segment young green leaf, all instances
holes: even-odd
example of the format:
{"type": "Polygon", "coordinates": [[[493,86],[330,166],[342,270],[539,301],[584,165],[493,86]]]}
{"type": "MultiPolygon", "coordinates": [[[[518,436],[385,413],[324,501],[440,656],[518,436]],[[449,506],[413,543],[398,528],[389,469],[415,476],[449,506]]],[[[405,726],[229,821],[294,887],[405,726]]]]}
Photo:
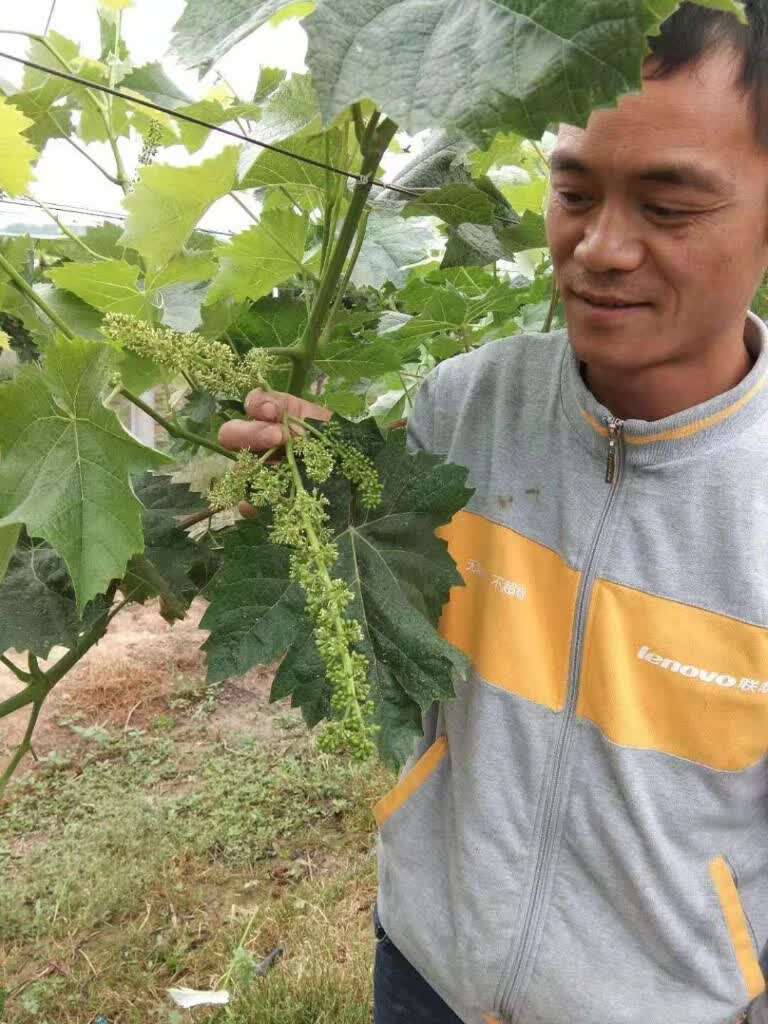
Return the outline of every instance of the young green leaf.
{"type": "Polygon", "coordinates": [[[276,87],[262,108],[258,126],[258,136],[260,140],[272,144],[278,144],[301,134],[318,134],[322,128],[319,108],[316,94],[309,75],[294,75],[276,87]]]}
{"type": "Polygon", "coordinates": [[[24,137],[41,152],[51,138],[67,138],[74,132],[73,112],[69,107],[53,105],[56,97],[49,88],[42,87],[35,89],[15,93],[8,99],[31,123],[24,131],[24,137]]]}
{"type": "Polygon", "coordinates": [[[323,0],[305,23],[309,38],[308,62],[326,121],[331,121],[353,102],[370,97],[409,133],[439,126],[456,127],[478,142],[489,144],[498,131],[512,131],[538,139],[550,123],[559,121],[584,126],[593,108],[611,103],[622,93],[639,90],[647,37],[665,17],[641,0],[618,4],[615,0],[595,0],[589,3],[542,3],[538,0],[447,0],[441,3],[427,0],[323,0]]]}
{"type": "Polygon", "coordinates": [[[0,97],[0,189],[13,196],[25,193],[32,178],[32,164],[38,155],[34,147],[24,135],[24,131],[33,124],[32,120],[24,115],[21,111],[7,101],[4,97],[0,97]]]}
{"type": "Polygon", "coordinates": [[[162,266],[178,253],[203,215],[216,200],[229,193],[234,188],[240,149],[231,145],[214,157],[197,166],[180,168],[166,165],[154,165],[143,168],[136,189],[123,201],[129,215],[120,243],[137,250],[153,269],[162,266]]]}
{"type": "Polygon", "coordinates": [[[130,485],[130,473],[160,466],[166,457],[139,444],[124,430],[115,414],[101,402],[114,370],[114,355],[108,346],[95,342],[58,339],[47,347],[43,365],[26,365],[11,382],[0,385],[3,414],[0,421],[0,526],[23,522],[30,536],[43,538],[62,556],[71,575],[79,609],[105,590],[112,579],[120,578],[130,557],[143,549],[141,507],[130,485]]]}
{"type": "Polygon", "coordinates": [[[308,219],[289,210],[272,210],[264,213],[258,224],[237,236],[231,243],[219,247],[219,273],[214,279],[206,301],[209,306],[219,299],[232,297],[237,301],[260,298],[301,270],[304,256],[308,219]]]}
{"type": "Polygon", "coordinates": [[[246,151],[241,162],[238,189],[286,186],[294,199],[310,210],[321,204],[323,193],[327,185],[327,174],[323,169],[300,161],[293,157],[304,157],[336,166],[340,162],[342,150],[342,133],[337,129],[311,137],[301,136],[282,143],[281,147],[290,155],[268,151],[261,151],[254,154],[246,151]]]}
{"type": "Polygon", "coordinates": [[[57,287],[66,290],[100,311],[125,313],[143,319],[151,319],[152,309],[147,293],[138,289],[139,267],[117,260],[92,262],[69,262],[47,273],[57,287]]]}

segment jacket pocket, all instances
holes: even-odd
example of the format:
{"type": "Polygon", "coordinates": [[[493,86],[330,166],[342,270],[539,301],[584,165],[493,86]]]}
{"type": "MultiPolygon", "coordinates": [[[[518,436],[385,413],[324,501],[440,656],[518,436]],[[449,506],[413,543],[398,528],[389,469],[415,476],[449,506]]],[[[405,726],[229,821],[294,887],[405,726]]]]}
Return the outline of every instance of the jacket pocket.
{"type": "Polygon", "coordinates": [[[719,899],[724,919],[731,941],[736,961],[750,999],[754,999],[764,991],[766,986],[750,926],[743,907],[732,868],[723,856],[717,856],[709,865],[710,875],[719,899]]]}
{"type": "Polygon", "coordinates": [[[448,753],[448,742],[444,735],[437,739],[399,782],[374,805],[373,812],[377,824],[379,828],[387,822],[423,786],[439,767],[448,753]]]}

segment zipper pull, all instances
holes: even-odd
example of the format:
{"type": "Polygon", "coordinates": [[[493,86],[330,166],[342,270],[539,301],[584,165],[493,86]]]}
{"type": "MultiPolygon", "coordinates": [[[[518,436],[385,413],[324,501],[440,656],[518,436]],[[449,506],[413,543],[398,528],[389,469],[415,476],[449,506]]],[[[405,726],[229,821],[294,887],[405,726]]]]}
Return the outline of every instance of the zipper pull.
{"type": "Polygon", "coordinates": [[[618,449],[621,434],[624,424],[622,420],[612,417],[608,422],[609,447],[608,452],[606,470],[606,483],[613,484],[615,480],[618,449]]]}

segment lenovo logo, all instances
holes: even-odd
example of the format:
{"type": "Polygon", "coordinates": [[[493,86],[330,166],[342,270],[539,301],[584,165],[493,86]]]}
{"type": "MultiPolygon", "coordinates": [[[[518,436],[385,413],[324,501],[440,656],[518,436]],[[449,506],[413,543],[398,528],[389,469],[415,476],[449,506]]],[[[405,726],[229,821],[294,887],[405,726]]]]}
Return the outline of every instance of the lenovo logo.
{"type": "Polygon", "coordinates": [[[704,683],[713,684],[726,688],[738,687],[742,691],[747,692],[768,694],[768,683],[746,677],[738,678],[732,675],[681,662],[678,660],[660,655],[644,645],[638,650],[637,655],[639,659],[663,669],[691,679],[696,679],[704,683]]]}

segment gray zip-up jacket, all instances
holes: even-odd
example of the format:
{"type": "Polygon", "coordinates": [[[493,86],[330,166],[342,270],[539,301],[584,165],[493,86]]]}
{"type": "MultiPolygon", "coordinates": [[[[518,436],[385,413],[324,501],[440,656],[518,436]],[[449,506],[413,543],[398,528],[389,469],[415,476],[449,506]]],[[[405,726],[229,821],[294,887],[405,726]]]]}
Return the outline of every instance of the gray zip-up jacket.
{"type": "Polygon", "coordinates": [[[443,634],[470,656],[474,670],[455,698],[424,716],[426,733],[394,789],[378,803],[381,922],[394,943],[466,1024],[732,1024],[747,1010],[751,1024],[768,1024],[764,974],[768,956],[768,330],[749,312],[744,333],[758,360],[745,380],[724,395],[658,422],[615,421],[586,388],[565,331],[495,342],[441,364],[425,382],[409,425],[410,442],[468,467],[475,496],[444,533],[467,585],[453,589],[440,626],[443,634]]]}

